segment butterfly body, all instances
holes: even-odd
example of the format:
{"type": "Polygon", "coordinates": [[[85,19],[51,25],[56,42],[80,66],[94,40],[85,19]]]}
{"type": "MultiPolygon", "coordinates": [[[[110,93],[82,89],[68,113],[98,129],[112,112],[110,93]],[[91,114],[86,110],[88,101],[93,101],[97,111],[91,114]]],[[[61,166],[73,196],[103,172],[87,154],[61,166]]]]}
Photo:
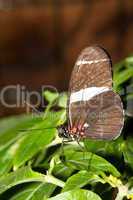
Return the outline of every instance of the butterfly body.
{"type": "Polygon", "coordinates": [[[72,140],[77,140],[81,139],[85,137],[85,128],[81,127],[83,128],[80,129],[76,127],[73,127],[71,130],[69,127],[69,130],[67,126],[65,127],[66,126],[62,126],[58,128],[59,137],[63,138],[66,139],[64,138],[72,140]]]}

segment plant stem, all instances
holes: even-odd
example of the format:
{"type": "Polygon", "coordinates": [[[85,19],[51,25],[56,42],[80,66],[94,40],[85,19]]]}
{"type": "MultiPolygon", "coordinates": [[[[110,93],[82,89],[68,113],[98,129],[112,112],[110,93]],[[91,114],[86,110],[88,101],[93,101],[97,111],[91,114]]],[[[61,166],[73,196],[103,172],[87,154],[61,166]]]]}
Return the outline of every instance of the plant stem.
{"type": "Polygon", "coordinates": [[[60,180],[49,174],[48,174],[46,175],[45,176],[45,180],[47,183],[51,183],[60,187],[63,188],[65,184],[64,182],[60,180]]]}

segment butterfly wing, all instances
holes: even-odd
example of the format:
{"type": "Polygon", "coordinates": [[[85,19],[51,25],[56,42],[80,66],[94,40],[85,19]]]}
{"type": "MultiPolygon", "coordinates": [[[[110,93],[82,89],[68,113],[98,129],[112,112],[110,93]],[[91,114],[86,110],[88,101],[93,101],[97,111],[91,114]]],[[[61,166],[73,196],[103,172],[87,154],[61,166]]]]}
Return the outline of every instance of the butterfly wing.
{"type": "Polygon", "coordinates": [[[81,89],[91,87],[100,87],[105,86],[109,88],[112,88],[112,79],[111,64],[111,60],[107,52],[102,48],[98,46],[93,46],[84,49],[79,56],[76,62],[71,76],[69,88],[70,93],[81,90],[81,89]]]}
{"type": "Polygon", "coordinates": [[[74,67],[71,78],[70,82],[70,86],[69,90],[70,94],[68,102],[69,129],[73,129],[75,127],[79,129],[85,129],[81,134],[85,137],[101,139],[112,139],[117,137],[120,133],[123,126],[123,109],[121,101],[119,95],[118,95],[112,91],[112,86],[111,63],[110,58],[105,50],[100,47],[89,47],[82,51],[74,67]]]}
{"type": "MultiPolygon", "coordinates": [[[[101,139],[105,139],[109,140],[117,138],[120,134],[124,123],[123,111],[123,107],[119,95],[115,93],[111,90],[103,92],[102,93],[93,97],[89,100],[77,101],[73,102],[70,106],[70,110],[72,119],[72,127],[79,127],[79,131],[82,127],[83,129],[83,134],[82,136],[86,138],[101,139]]],[[[85,89],[84,92],[82,93],[85,93],[85,89]]]]}

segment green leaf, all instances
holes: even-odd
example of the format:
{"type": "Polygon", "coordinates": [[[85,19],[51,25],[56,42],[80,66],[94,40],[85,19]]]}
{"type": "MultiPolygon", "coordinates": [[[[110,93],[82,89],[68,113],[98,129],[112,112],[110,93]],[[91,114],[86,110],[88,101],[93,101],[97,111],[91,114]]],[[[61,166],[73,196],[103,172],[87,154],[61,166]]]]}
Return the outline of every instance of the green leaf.
{"type": "Polygon", "coordinates": [[[58,163],[60,164],[56,164],[53,171],[53,175],[54,173],[56,177],[60,177],[64,179],[68,177],[72,174],[73,170],[73,169],[70,168],[62,163],[58,163]]]}
{"type": "Polygon", "coordinates": [[[125,59],[127,63],[131,65],[132,64],[133,66],[133,56],[130,56],[125,59]]]}
{"type": "Polygon", "coordinates": [[[122,72],[118,72],[120,73],[116,75],[115,73],[114,75],[114,89],[117,89],[118,86],[125,82],[129,79],[133,77],[133,68],[129,68],[125,70],[123,70],[122,72]]]}
{"type": "Polygon", "coordinates": [[[61,93],[58,100],[58,106],[64,108],[66,108],[67,104],[67,94],[65,93],[61,93]]]}
{"type": "Polygon", "coordinates": [[[47,90],[43,92],[43,95],[48,102],[51,103],[52,103],[58,98],[59,94],[60,93],[54,92],[52,92],[48,90],[47,90]]]}
{"type": "Polygon", "coordinates": [[[113,165],[103,158],[92,153],[88,152],[80,152],[68,151],[70,152],[65,152],[66,160],[66,164],[70,167],[75,169],[80,170],[94,171],[94,172],[98,171],[110,173],[119,178],[120,174],[116,168],[113,165]]]}
{"type": "Polygon", "coordinates": [[[77,190],[73,190],[66,192],[62,193],[54,197],[47,199],[50,200],[101,200],[101,198],[96,194],[95,193],[88,190],[76,189],[77,190]]]}
{"type": "Polygon", "coordinates": [[[100,141],[88,139],[84,140],[85,147],[87,150],[88,151],[95,153],[101,156],[112,156],[116,157],[120,159],[122,158],[122,148],[124,141],[122,137],[119,137],[118,139],[110,141],[100,141]]]}
{"type": "Polygon", "coordinates": [[[113,70],[113,74],[115,77],[118,73],[119,75],[119,72],[125,69],[127,69],[127,66],[125,64],[125,60],[123,60],[119,62],[114,65],[113,70]]]}
{"type": "Polygon", "coordinates": [[[7,143],[11,142],[10,143],[15,140],[15,138],[19,136],[19,135],[25,133],[20,131],[31,127],[35,124],[39,122],[39,121],[43,119],[41,119],[38,117],[34,117],[34,118],[30,115],[19,115],[21,116],[16,116],[5,118],[1,120],[0,121],[0,144],[2,149],[6,144],[7,143]]]}
{"type": "Polygon", "coordinates": [[[49,111],[44,119],[43,118],[44,127],[51,127],[49,128],[59,126],[63,124],[66,120],[66,111],[67,110],[63,109],[57,112],[55,112],[49,111]]]}
{"type": "Polygon", "coordinates": [[[12,200],[39,200],[50,197],[54,190],[55,190],[56,186],[51,184],[45,183],[33,183],[31,184],[27,185],[29,186],[24,187],[24,189],[18,192],[16,193],[18,194],[13,195],[13,197],[9,199],[12,200]]]}
{"type": "Polygon", "coordinates": [[[10,172],[9,171],[12,167],[13,159],[13,155],[11,150],[11,146],[7,147],[6,147],[1,150],[0,151],[0,176],[5,174],[6,173],[10,172]]]}
{"type": "Polygon", "coordinates": [[[27,130],[27,134],[22,138],[15,144],[17,146],[15,155],[14,156],[14,167],[15,169],[19,167],[32,157],[38,152],[42,149],[46,147],[52,141],[55,136],[55,135],[57,132],[56,128],[53,128],[61,124],[65,121],[65,110],[61,110],[63,111],[55,112],[47,112],[49,113],[45,119],[41,122],[37,124],[35,124],[32,130],[27,130]]]}
{"type": "MultiPolygon", "coordinates": [[[[29,131],[29,134],[28,134],[21,139],[22,140],[18,142],[18,147],[14,156],[14,169],[16,169],[22,165],[28,160],[34,156],[38,151],[45,147],[51,142],[55,135],[56,131],[56,129],[54,128],[52,129],[48,129],[42,130],[44,129],[37,131],[29,131]]],[[[38,127],[41,128],[41,126],[38,127]]]]}
{"type": "Polygon", "coordinates": [[[69,178],[67,180],[64,189],[63,187],[63,192],[74,189],[81,188],[84,186],[89,183],[90,184],[98,182],[100,182],[104,183],[104,180],[98,176],[98,175],[91,172],[84,171],[80,171],[76,174],[75,174],[69,178]]]}
{"type": "Polygon", "coordinates": [[[127,163],[133,170],[133,138],[132,137],[128,137],[127,140],[126,140],[124,145],[123,146],[123,152],[125,163],[127,163]]]}
{"type": "Polygon", "coordinates": [[[45,181],[44,177],[45,176],[41,174],[33,171],[32,170],[30,167],[26,167],[22,168],[14,172],[9,173],[8,175],[4,176],[1,178],[0,179],[0,194],[14,186],[22,183],[31,182],[43,182],[45,181]]]}
{"type": "Polygon", "coordinates": [[[130,56],[128,57],[123,60],[119,62],[114,65],[113,70],[115,75],[119,74],[120,72],[125,70],[133,66],[133,56],[130,56]]]}

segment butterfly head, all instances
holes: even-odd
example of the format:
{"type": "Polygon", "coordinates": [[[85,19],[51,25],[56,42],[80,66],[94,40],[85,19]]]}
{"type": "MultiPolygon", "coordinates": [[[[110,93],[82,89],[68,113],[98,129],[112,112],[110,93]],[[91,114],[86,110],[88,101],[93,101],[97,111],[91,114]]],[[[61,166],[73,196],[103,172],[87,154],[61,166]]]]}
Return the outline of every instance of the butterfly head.
{"type": "Polygon", "coordinates": [[[59,137],[64,138],[69,138],[70,136],[68,129],[66,126],[61,126],[59,127],[58,128],[58,133],[59,137]]]}

